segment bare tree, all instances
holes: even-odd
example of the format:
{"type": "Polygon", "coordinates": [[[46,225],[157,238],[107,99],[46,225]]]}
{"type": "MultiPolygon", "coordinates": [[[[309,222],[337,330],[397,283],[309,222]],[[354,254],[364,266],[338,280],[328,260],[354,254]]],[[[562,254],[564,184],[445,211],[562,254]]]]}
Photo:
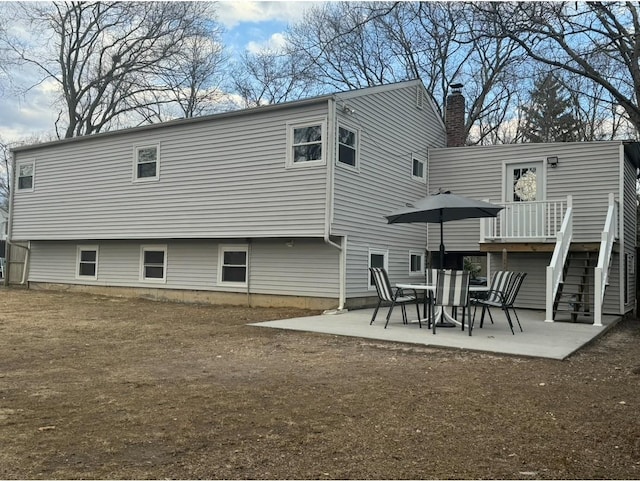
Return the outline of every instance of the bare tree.
{"type": "Polygon", "coordinates": [[[183,49],[176,53],[173,64],[161,72],[160,77],[168,87],[169,97],[175,99],[184,117],[189,118],[213,112],[215,108],[215,104],[222,98],[221,85],[227,59],[225,55],[221,39],[222,31],[220,27],[216,25],[210,30],[185,40],[183,49]]]}
{"type": "Polygon", "coordinates": [[[10,193],[10,145],[0,139],[0,207],[8,213],[8,208],[10,193]]]}
{"type": "Polygon", "coordinates": [[[310,96],[316,93],[317,83],[302,59],[294,53],[279,52],[274,50],[264,50],[256,53],[245,51],[240,58],[231,76],[232,80],[231,88],[241,96],[245,107],[252,107],[288,101],[310,96]]]}
{"type": "Polygon", "coordinates": [[[365,2],[361,3],[342,2],[325,4],[310,11],[304,21],[292,28],[288,37],[292,50],[305,55],[317,78],[334,87],[352,89],[421,77],[443,116],[450,83],[464,83],[465,96],[469,99],[466,132],[474,131],[474,142],[482,142],[506,119],[518,85],[514,80],[516,67],[523,62],[516,43],[507,38],[501,38],[482,34],[487,20],[468,4],[457,2],[365,2]]]}
{"type": "Polygon", "coordinates": [[[150,121],[150,116],[139,115],[146,110],[175,100],[169,94],[172,89],[162,81],[162,75],[180,65],[180,57],[193,39],[202,35],[207,20],[203,15],[206,4],[198,2],[132,2],[96,3],[69,2],[46,4],[26,4],[22,7],[30,20],[33,28],[42,33],[43,46],[39,52],[13,39],[7,45],[24,62],[38,67],[46,77],[54,80],[60,88],[64,108],[60,113],[57,128],[59,136],[70,137],[95,133],[120,125],[150,121]]]}
{"type": "Polygon", "coordinates": [[[621,108],[637,132],[640,128],[640,107],[638,103],[640,87],[640,5],[636,2],[535,2],[491,3],[477,2],[474,7],[489,17],[498,28],[494,31],[495,35],[515,41],[531,59],[578,76],[601,88],[590,91],[600,96],[599,100],[621,108]]]}

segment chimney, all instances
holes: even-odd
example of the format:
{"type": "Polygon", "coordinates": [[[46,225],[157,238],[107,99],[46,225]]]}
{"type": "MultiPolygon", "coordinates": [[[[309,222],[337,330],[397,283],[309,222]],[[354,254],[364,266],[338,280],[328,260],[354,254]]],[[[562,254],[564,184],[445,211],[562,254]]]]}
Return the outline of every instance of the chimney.
{"type": "Polygon", "coordinates": [[[465,118],[465,99],[462,93],[462,83],[450,84],[451,92],[447,97],[445,115],[445,122],[447,138],[447,147],[458,147],[466,145],[465,118]]]}

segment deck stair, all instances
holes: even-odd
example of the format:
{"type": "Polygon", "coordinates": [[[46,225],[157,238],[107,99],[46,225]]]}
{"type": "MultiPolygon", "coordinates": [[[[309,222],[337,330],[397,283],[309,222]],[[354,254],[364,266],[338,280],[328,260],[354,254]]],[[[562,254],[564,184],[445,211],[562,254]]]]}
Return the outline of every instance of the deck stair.
{"type": "Polygon", "coordinates": [[[594,274],[598,259],[598,252],[590,246],[572,244],[563,273],[563,282],[559,285],[553,308],[554,320],[562,322],[585,322],[592,323],[594,318],[594,274]]]}

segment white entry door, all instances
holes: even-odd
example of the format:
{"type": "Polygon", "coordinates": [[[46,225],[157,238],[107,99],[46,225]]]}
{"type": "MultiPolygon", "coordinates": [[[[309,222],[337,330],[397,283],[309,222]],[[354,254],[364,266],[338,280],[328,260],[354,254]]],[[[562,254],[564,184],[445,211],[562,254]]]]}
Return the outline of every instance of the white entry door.
{"type": "Polygon", "coordinates": [[[545,218],[545,201],[543,162],[528,162],[524,163],[511,163],[506,165],[505,180],[505,199],[508,204],[505,214],[505,224],[507,236],[512,237],[533,238],[545,236],[544,222],[545,218]]]}

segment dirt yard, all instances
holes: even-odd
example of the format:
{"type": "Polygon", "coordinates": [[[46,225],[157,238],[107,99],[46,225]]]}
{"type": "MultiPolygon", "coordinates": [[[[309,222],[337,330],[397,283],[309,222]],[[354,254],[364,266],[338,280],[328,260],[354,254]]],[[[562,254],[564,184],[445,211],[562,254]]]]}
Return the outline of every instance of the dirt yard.
{"type": "Polygon", "coordinates": [[[640,478],[640,321],[626,321],[592,345],[563,362],[416,347],[351,338],[250,327],[246,323],[314,313],[290,309],[258,309],[189,305],[74,294],[2,289],[0,295],[0,479],[108,478],[359,479],[492,478],[640,478]]]}

